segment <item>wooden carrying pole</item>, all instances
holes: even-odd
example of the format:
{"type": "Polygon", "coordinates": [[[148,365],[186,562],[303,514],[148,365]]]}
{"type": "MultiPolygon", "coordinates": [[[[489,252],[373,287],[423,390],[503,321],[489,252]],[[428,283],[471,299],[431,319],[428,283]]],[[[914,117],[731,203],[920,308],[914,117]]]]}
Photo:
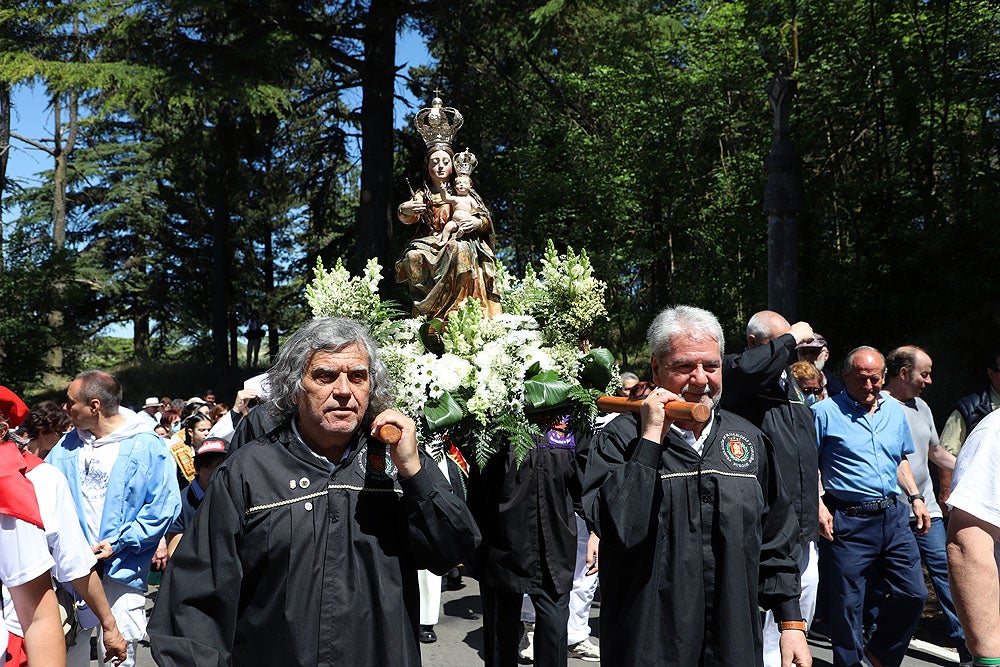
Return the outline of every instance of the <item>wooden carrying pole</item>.
{"type": "Polygon", "coordinates": [[[379,429],[376,435],[377,438],[387,444],[394,445],[400,441],[402,433],[399,428],[392,424],[384,424],[379,429]]]}
{"type": "MultiPolygon", "coordinates": [[[[711,415],[711,408],[704,403],[673,401],[665,405],[666,416],[673,421],[680,421],[707,422],[711,415]]],[[[629,399],[624,397],[604,396],[597,399],[597,407],[604,412],[639,412],[642,400],[629,399]]]]}

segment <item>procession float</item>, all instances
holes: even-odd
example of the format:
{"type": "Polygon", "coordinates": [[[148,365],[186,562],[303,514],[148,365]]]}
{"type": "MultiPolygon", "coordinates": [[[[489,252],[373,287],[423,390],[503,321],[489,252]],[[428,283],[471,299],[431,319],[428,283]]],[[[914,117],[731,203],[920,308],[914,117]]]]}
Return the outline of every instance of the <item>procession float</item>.
{"type": "Polygon", "coordinates": [[[383,267],[372,258],[361,276],[351,275],[340,261],[329,269],[319,260],[305,295],[314,316],[343,316],[366,322],[380,347],[395,387],[396,407],[415,421],[422,444],[438,458],[456,448],[481,468],[507,442],[519,462],[534,445],[533,439],[558,423],[571,430],[587,431],[596,413],[597,399],[618,389],[619,378],[612,354],[605,348],[590,348],[587,333],[595,322],[607,314],[604,304],[605,284],[595,278],[586,251],[559,253],[550,239],[537,267],[528,264],[522,278],[509,274],[495,254],[496,241],[491,213],[472,183],[478,159],[467,149],[456,154],[453,144],[464,118],[437,97],[415,116],[414,124],[426,143],[422,183],[396,210],[399,221],[417,230],[394,267],[396,280],[406,284],[413,306],[408,316],[396,303],[380,299],[379,291],[383,267]]]}

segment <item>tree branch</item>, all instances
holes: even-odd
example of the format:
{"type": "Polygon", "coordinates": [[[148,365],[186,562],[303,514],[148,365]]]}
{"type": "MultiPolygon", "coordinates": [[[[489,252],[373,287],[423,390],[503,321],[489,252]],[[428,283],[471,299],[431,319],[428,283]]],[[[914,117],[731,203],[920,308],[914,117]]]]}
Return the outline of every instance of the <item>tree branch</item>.
{"type": "Polygon", "coordinates": [[[55,150],[44,145],[38,141],[34,140],[13,132],[9,135],[13,138],[17,139],[49,154],[55,157],[55,150]]]}

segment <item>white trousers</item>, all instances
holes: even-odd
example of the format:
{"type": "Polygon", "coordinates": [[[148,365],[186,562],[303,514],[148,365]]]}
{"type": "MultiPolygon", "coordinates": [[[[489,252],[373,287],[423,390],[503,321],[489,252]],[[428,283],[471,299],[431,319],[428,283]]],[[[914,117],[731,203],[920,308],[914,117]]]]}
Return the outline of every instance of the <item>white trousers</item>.
{"type": "Polygon", "coordinates": [[[590,634],[589,617],[591,608],[598,582],[598,577],[597,573],[590,575],[585,574],[588,568],[586,562],[589,534],[585,521],[576,515],[577,531],[577,547],[575,573],[569,603],[568,644],[573,645],[588,638],[590,634]]]}
{"type": "Polygon", "coordinates": [[[417,574],[420,594],[419,619],[419,625],[434,625],[438,623],[440,614],[442,577],[434,574],[427,570],[419,570],[417,574]]]}
{"type": "MultiPolygon", "coordinates": [[[[105,576],[103,583],[104,590],[119,630],[127,643],[127,659],[119,667],[134,667],[136,650],[139,642],[145,637],[147,620],[145,609],[145,596],[139,591],[105,576]]],[[[90,667],[90,639],[94,629],[85,629],[78,635],[76,644],[67,650],[67,667],[90,667]]],[[[98,665],[112,665],[102,661],[106,652],[103,642],[103,631],[98,625],[98,665]]]]}
{"type": "MultiPolygon", "coordinates": [[[[438,623],[440,614],[442,577],[434,574],[427,570],[419,570],[417,574],[419,589],[419,598],[420,602],[419,613],[419,624],[432,626],[438,623]]],[[[447,456],[437,464],[446,479],[450,479],[447,464],[447,456]]]]}
{"type": "MultiPolygon", "coordinates": [[[[810,542],[802,546],[800,611],[808,629],[811,624],[815,611],[818,582],[818,550],[815,542],[810,542]]],[[[770,609],[765,616],[763,631],[763,659],[765,667],[780,667],[781,661],[779,644],[781,635],[770,609]]]]}

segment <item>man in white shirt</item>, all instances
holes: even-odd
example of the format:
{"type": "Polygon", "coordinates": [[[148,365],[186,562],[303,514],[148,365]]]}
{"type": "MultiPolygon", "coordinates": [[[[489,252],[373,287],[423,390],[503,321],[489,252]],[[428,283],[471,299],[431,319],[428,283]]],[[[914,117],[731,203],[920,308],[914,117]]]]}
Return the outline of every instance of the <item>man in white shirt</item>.
{"type": "MultiPolygon", "coordinates": [[[[43,522],[48,549],[54,560],[52,575],[57,581],[71,584],[86,603],[102,626],[107,661],[114,657],[116,665],[126,658],[126,642],[118,630],[99,578],[93,568],[97,561],[80,527],[66,478],[56,469],[29,452],[23,452],[27,478],[33,485],[43,522]]],[[[68,664],[89,664],[90,654],[89,638],[92,627],[87,627],[67,653],[68,664]]],[[[22,638],[24,634],[15,609],[5,587],[3,599],[3,615],[10,633],[22,638]]]]}
{"type": "Polygon", "coordinates": [[[974,656],[974,665],[1000,665],[1000,577],[997,572],[1000,561],[1000,411],[995,411],[982,419],[966,440],[956,462],[951,492],[948,502],[951,509],[947,545],[951,585],[957,610],[966,634],[967,645],[974,656]]]}
{"type": "MultiPolygon", "coordinates": [[[[9,432],[23,423],[28,411],[22,400],[5,387],[0,387],[0,578],[9,588],[9,596],[24,622],[24,638],[22,655],[31,652],[33,664],[60,667],[65,666],[65,649],[56,597],[51,585],[50,569],[55,564],[47,548],[42,519],[32,485],[24,476],[24,461],[16,445],[7,437],[9,432]]],[[[7,649],[8,633],[0,633],[0,649],[7,649]]]]}

